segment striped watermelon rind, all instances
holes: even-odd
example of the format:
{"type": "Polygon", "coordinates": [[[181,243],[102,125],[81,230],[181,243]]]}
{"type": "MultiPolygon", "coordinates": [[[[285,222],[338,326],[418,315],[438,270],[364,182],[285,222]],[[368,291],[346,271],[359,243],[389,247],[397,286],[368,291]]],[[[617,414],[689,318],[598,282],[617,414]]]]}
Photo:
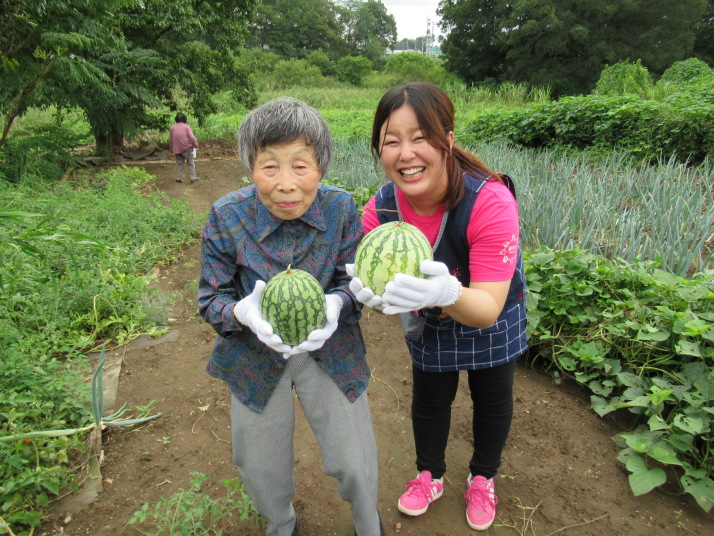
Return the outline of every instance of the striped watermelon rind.
{"type": "Polygon", "coordinates": [[[355,256],[355,272],[365,287],[369,287],[376,295],[383,295],[386,283],[391,281],[397,272],[422,278],[427,278],[420,270],[420,265],[423,260],[433,260],[433,253],[427,237],[415,226],[401,221],[383,223],[364,236],[357,248],[355,256]]]}
{"type": "Polygon", "coordinates": [[[291,346],[297,345],[305,341],[312,330],[324,328],[326,321],[326,302],[324,292],[318,281],[308,272],[297,269],[291,269],[289,265],[286,270],[275,275],[267,283],[261,299],[261,312],[264,319],[272,326],[275,333],[280,336],[283,342],[291,346]]]}

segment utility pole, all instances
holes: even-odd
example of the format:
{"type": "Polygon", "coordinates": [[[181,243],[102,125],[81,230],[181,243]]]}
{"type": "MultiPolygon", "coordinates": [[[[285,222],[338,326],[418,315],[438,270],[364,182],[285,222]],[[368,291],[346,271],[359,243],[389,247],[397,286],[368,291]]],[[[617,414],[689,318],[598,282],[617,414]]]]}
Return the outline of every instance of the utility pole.
{"type": "Polygon", "coordinates": [[[422,45],[422,53],[430,57],[434,56],[434,49],[433,44],[435,40],[434,31],[434,22],[431,18],[427,18],[427,26],[426,35],[423,40],[422,45]]]}

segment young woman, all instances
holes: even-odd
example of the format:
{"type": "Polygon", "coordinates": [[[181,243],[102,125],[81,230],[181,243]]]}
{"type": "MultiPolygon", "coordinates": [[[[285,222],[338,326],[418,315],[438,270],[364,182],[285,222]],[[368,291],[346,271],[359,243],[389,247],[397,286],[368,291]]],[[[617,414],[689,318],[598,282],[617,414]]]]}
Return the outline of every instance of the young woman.
{"type": "Polygon", "coordinates": [[[406,492],[399,498],[398,509],[411,517],[421,515],[444,492],[445,454],[450,425],[451,407],[458,385],[460,370],[466,370],[473,404],[473,455],[468,464],[466,519],[473,530],[487,530],[495,518],[497,500],[493,479],[500,464],[502,450],[508,435],[513,411],[512,391],[515,360],[526,351],[525,279],[519,244],[518,210],[512,180],[491,170],[480,159],[454,145],[454,111],[452,101],[440,88],[430,83],[414,82],[391,89],[383,96],[377,108],[372,131],[371,148],[389,180],[368,203],[362,216],[365,234],[380,224],[400,219],[420,228],[432,244],[435,260],[421,263],[425,279],[399,274],[387,286],[383,295],[378,297],[355,276],[353,264],[346,268],[353,278],[349,286],[360,301],[387,314],[402,314],[406,343],[412,358],[413,384],[412,417],[418,476],[406,483],[406,492]]]}

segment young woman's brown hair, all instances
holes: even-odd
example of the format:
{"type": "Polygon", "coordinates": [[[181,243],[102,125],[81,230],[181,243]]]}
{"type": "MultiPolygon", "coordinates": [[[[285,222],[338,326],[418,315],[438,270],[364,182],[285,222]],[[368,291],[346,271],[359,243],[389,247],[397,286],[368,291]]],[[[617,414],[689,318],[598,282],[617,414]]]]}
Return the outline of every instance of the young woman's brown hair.
{"type": "Polygon", "coordinates": [[[459,203],[464,193],[463,173],[484,173],[491,179],[501,182],[500,178],[477,157],[455,145],[452,147],[449,141],[449,133],[454,131],[454,109],[452,101],[446,93],[437,86],[428,82],[411,82],[391,89],[382,97],[375,112],[371,140],[371,152],[378,160],[382,149],[380,137],[383,125],[388,122],[392,112],[408,104],[415,112],[422,134],[430,144],[444,154],[448,179],[448,186],[444,199],[439,200],[438,204],[445,203],[445,210],[451,210],[459,203]]]}

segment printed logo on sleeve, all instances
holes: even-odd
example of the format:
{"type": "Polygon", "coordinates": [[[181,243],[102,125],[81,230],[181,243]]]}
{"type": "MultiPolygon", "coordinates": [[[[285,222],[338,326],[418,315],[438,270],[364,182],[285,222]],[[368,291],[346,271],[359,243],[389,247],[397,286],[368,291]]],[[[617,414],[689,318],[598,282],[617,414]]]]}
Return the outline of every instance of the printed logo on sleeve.
{"type": "Polygon", "coordinates": [[[516,259],[517,255],[518,245],[518,241],[514,235],[512,235],[511,239],[503,243],[503,248],[500,253],[503,257],[503,263],[514,263],[516,259]]]}

